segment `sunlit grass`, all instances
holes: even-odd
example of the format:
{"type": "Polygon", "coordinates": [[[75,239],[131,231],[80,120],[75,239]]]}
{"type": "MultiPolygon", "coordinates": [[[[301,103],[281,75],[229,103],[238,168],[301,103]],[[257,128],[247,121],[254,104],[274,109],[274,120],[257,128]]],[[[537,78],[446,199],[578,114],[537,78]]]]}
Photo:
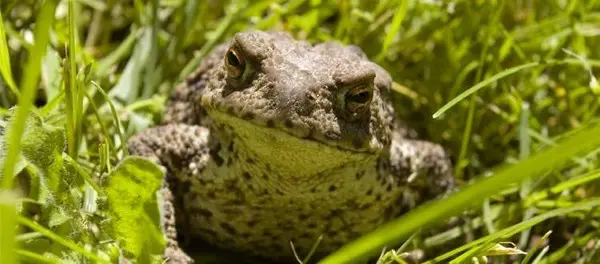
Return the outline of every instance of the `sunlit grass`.
{"type": "Polygon", "coordinates": [[[14,238],[16,233],[15,231],[17,215],[16,208],[16,200],[14,194],[4,190],[0,190],[0,233],[2,234],[0,237],[0,255],[2,259],[3,263],[12,264],[17,263],[16,252],[16,245],[14,238]]]}

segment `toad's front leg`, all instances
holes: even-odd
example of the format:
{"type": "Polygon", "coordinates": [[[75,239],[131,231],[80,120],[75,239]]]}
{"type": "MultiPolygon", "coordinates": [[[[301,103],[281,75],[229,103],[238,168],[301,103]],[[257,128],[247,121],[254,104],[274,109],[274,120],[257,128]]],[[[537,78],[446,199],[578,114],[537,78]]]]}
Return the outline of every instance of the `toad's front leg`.
{"type": "Polygon", "coordinates": [[[455,188],[455,183],[452,171],[452,165],[450,160],[443,148],[435,143],[395,136],[390,148],[389,165],[389,169],[393,176],[405,186],[406,188],[403,194],[401,214],[415,207],[426,201],[436,198],[449,193],[455,188]]]}
{"type": "Polygon", "coordinates": [[[144,156],[165,167],[167,172],[161,190],[161,194],[163,198],[163,231],[167,237],[167,247],[164,256],[168,263],[174,263],[181,264],[194,262],[180,247],[177,238],[176,217],[179,222],[184,221],[183,216],[176,215],[180,203],[178,198],[179,192],[177,191],[181,186],[181,178],[177,176],[189,169],[193,163],[193,169],[201,170],[205,165],[205,158],[208,154],[208,149],[207,144],[209,132],[206,128],[199,126],[180,124],[168,124],[168,125],[152,128],[139,133],[130,139],[128,144],[131,155],[144,156]]]}

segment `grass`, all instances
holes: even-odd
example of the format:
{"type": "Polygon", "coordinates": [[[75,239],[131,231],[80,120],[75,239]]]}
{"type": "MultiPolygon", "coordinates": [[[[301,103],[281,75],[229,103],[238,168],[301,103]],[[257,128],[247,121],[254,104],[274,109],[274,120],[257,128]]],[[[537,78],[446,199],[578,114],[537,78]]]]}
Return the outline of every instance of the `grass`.
{"type": "Polygon", "coordinates": [[[126,1],[70,0],[21,1],[9,0],[0,2],[0,117],[0,157],[2,184],[0,195],[0,253],[3,263],[16,263],[15,258],[31,263],[79,261],[114,262],[122,255],[141,263],[154,262],[164,242],[157,233],[156,213],[146,209],[156,201],[149,192],[157,186],[140,186],[127,181],[127,170],[137,170],[149,185],[157,174],[142,160],[127,158],[126,137],[155,124],[160,118],[166,96],[219,42],[246,28],[286,30],[314,42],[334,40],[360,46],[368,56],[387,69],[395,80],[395,105],[399,116],[426,138],[444,145],[451,154],[461,190],[449,198],[427,204],[346,245],[319,263],[342,263],[379,254],[385,247],[405,242],[401,249],[388,250],[379,263],[402,263],[400,256],[415,248],[424,249],[429,263],[595,263],[600,257],[599,172],[600,126],[597,120],[600,104],[600,88],[595,76],[600,65],[600,1],[521,0],[386,1],[220,1],[178,0],[126,1]],[[133,232],[124,227],[133,216],[147,232],[133,232]],[[114,198],[126,191],[145,197],[139,201],[114,198]]]}

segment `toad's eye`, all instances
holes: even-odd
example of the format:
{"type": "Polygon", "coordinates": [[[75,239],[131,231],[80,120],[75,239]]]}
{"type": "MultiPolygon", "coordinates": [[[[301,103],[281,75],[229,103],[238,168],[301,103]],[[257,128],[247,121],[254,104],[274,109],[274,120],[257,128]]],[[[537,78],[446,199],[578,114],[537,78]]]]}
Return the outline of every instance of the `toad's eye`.
{"type": "Polygon", "coordinates": [[[373,96],[373,92],[372,88],[366,85],[361,85],[350,89],[345,96],[345,104],[347,110],[353,113],[361,113],[367,110],[373,96]]]}
{"type": "Polygon", "coordinates": [[[242,76],[244,72],[245,68],[245,63],[244,59],[235,49],[231,48],[227,51],[227,52],[225,56],[225,63],[229,76],[233,77],[234,78],[238,78],[242,76]]]}

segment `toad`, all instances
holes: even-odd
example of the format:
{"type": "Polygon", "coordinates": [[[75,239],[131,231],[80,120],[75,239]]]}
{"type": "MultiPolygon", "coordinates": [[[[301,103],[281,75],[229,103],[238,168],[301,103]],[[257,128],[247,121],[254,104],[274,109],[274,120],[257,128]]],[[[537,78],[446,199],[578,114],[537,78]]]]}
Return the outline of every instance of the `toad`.
{"type": "Polygon", "coordinates": [[[235,34],[231,40],[218,46],[203,61],[194,73],[171,94],[162,124],[137,134],[128,141],[131,154],[145,156],[166,168],[164,186],[161,191],[164,202],[164,216],[163,227],[168,239],[166,255],[171,263],[192,263],[191,259],[180,247],[182,237],[195,237],[213,246],[280,262],[295,262],[290,241],[298,254],[306,254],[321,235],[322,240],[316,249],[317,256],[323,256],[423,202],[447,193],[454,184],[450,159],[441,146],[409,136],[407,126],[396,119],[390,98],[392,79],[384,69],[369,60],[359,47],[329,42],[313,45],[305,41],[294,40],[288,33],[248,31],[235,34]]]}

